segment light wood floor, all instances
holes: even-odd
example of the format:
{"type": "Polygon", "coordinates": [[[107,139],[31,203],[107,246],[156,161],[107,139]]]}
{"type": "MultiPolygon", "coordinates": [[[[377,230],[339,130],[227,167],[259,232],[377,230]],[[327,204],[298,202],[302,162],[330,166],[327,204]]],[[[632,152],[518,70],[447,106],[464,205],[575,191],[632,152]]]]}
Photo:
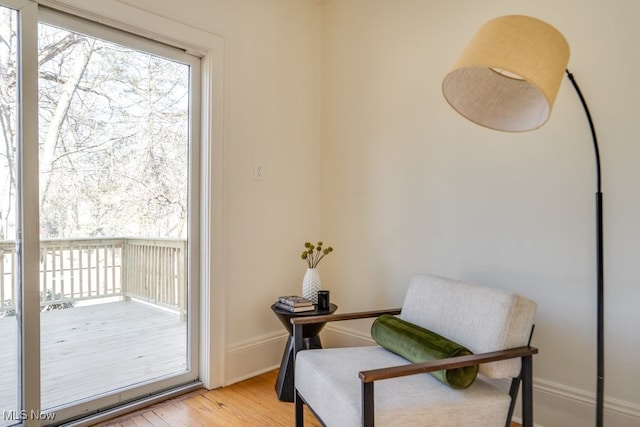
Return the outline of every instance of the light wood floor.
{"type": "MultiPolygon", "coordinates": [[[[294,407],[293,403],[279,401],[274,388],[277,377],[277,370],[226,387],[213,390],[199,390],[149,407],[110,421],[97,425],[103,427],[167,427],[230,426],[292,426],[294,422],[294,407]]],[[[305,426],[316,427],[321,425],[305,407],[305,426]]]]}
{"type": "MultiPolygon", "coordinates": [[[[273,371],[224,388],[209,391],[205,390],[196,391],[149,407],[111,421],[99,424],[100,427],[135,427],[230,426],[292,426],[294,422],[294,403],[282,402],[278,400],[274,388],[278,371],[273,371]]],[[[315,427],[321,425],[305,407],[305,426],[315,427]]],[[[510,427],[519,427],[519,424],[512,423],[510,427]]]]}

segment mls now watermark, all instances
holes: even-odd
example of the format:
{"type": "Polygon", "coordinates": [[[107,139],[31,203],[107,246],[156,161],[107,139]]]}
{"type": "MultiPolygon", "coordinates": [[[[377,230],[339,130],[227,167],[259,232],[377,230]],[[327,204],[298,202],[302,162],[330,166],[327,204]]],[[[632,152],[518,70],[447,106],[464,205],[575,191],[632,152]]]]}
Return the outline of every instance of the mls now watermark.
{"type": "Polygon", "coordinates": [[[48,413],[39,411],[31,410],[30,411],[24,410],[17,410],[9,411],[3,410],[2,417],[4,421],[25,421],[30,420],[51,421],[55,420],[56,414],[55,412],[48,413]]]}

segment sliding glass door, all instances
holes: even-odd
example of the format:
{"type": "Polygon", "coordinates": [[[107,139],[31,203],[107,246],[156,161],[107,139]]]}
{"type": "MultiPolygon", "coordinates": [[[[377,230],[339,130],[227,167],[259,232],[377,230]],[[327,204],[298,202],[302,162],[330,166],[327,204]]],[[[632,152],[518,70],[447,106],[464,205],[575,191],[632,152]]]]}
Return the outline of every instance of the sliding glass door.
{"type": "Polygon", "coordinates": [[[191,307],[197,306],[197,231],[198,157],[199,60],[177,49],[49,10],[37,10],[37,23],[20,24],[22,10],[9,2],[0,9],[1,104],[0,191],[0,328],[4,346],[0,359],[0,427],[39,418],[44,424],[83,415],[197,379],[197,320],[191,307]],[[24,58],[37,58],[36,72],[18,81],[24,58]],[[22,106],[37,111],[37,121],[19,117],[22,106]],[[37,98],[20,97],[22,88],[37,88],[37,98]],[[21,251],[23,238],[37,242],[37,249],[21,251]],[[20,45],[31,36],[37,43],[20,45]],[[21,45],[28,54],[20,55],[21,45]]]}
{"type": "Polygon", "coordinates": [[[15,418],[19,418],[20,407],[21,371],[19,363],[19,341],[20,323],[17,314],[17,305],[21,282],[12,274],[17,263],[16,250],[16,218],[18,209],[17,192],[18,173],[17,168],[17,154],[14,143],[17,139],[19,86],[21,77],[18,72],[18,11],[0,5],[0,82],[0,120],[0,295],[0,340],[2,341],[0,355],[0,410],[2,414],[0,426],[13,425],[15,418]]]}

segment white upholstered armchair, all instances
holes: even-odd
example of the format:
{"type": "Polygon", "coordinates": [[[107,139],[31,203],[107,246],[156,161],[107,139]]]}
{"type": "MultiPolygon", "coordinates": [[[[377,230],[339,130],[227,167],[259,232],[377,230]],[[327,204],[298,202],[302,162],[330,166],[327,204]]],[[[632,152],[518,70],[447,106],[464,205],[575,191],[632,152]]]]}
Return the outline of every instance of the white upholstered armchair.
{"type": "Polygon", "coordinates": [[[443,427],[468,426],[496,427],[509,426],[519,388],[522,383],[522,419],[524,427],[533,427],[532,402],[532,357],[538,350],[529,346],[536,304],[523,296],[492,288],[429,275],[417,275],[412,278],[401,309],[293,318],[295,347],[295,386],[296,426],[303,426],[303,405],[307,404],[325,426],[406,426],[423,425],[443,427]],[[377,317],[372,327],[372,335],[380,346],[302,350],[302,326],[307,323],[340,321],[367,317],[377,317]],[[432,356],[431,337],[435,337],[435,349],[448,348],[463,349],[462,356],[441,358],[432,356]],[[512,380],[508,394],[486,378],[512,380]],[[459,386],[450,381],[459,373],[466,375],[465,383],[459,386]]]}

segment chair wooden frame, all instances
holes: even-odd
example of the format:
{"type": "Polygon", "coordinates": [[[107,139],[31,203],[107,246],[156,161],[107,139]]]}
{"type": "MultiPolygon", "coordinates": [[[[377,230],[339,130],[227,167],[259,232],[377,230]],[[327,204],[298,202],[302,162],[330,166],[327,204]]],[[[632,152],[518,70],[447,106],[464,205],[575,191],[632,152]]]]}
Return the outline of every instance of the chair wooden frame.
{"type": "MultiPolygon", "coordinates": [[[[359,377],[362,384],[362,418],[364,427],[373,427],[375,423],[374,416],[374,381],[424,373],[446,369],[462,367],[516,358],[521,358],[521,372],[519,376],[512,379],[510,390],[511,402],[505,426],[509,427],[520,384],[522,385],[522,427],[533,427],[533,401],[532,356],[538,353],[538,349],[529,345],[510,349],[473,355],[456,357],[421,363],[417,363],[359,372],[359,377]]],[[[330,322],[377,317],[384,314],[396,315],[401,313],[401,308],[339,314],[324,315],[309,317],[292,317],[294,344],[294,367],[296,354],[303,349],[303,325],[321,322],[330,322]]],[[[296,389],[294,398],[295,406],[295,426],[300,427],[304,426],[303,407],[306,403],[296,389]]],[[[309,405],[310,409],[318,419],[322,421],[309,405]]]]}

